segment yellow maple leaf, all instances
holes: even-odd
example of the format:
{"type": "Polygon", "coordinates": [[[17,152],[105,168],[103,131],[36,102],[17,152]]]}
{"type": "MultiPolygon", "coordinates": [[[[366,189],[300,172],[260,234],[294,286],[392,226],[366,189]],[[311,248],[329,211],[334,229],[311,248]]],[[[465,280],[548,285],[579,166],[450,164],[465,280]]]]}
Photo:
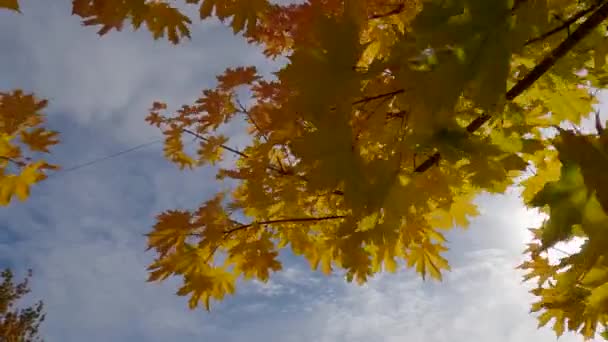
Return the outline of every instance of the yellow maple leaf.
{"type": "Polygon", "coordinates": [[[154,227],[154,231],[148,234],[148,249],[154,248],[158,252],[161,257],[166,255],[171,249],[175,248],[177,249],[182,248],[189,234],[194,227],[191,221],[191,216],[189,212],[183,211],[172,210],[158,215],[156,224],[154,227]]]}
{"type": "Polygon", "coordinates": [[[21,155],[20,149],[16,146],[10,143],[13,137],[5,133],[0,133],[0,157],[5,158],[3,159],[10,160],[21,155]]]}
{"type": "Polygon", "coordinates": [[[210,299],[222,300],[225,295],[234,293],[235,287],[235,278],[233,274],[219,267],[217,268],[207,268],[204,273],[202,273],[191,275],[185,277],[185,284],[177,291],[177,295],[183,296],[191,293],[191,296],[188,302],[190,309],[194,309],[198,305],[198,301],[202,301],[206,310],[210,311],[210,299]]]}
{"type": "Polygon", "coordinates": [[[46,178],[45,174],[40,171],[46,164],[44,161],[38,161],[24,167],[20,174],[16,177],[15,182],[15,193],[18,198],[22,201],[26,200],[29,195],[29,187],[33,184],[42,180],[46,178]]]}
{"type": "Polygon", "coordinates": [[[222,146],[228,141],[228,138],[222,135],[217,136],[212,136],[208,137],[204,140],[199,143],[200,147],[197,152],[199,156],[200,164],[202,165],[208,162],[213,165],[222,160],[222,155],[224,151],[222,146]]]}
{"type": "Polygon", "coordinates": [[[15,195],[19,200],[24,201],[29,197],[29,189],[31,185],[47,177],[40,170],[47,164],[43,161],[39,161],[34,163],[26,165],[18,175],[0,175],[0,205],[6,205],[10,203],[11,198],[15,195]]]}
{"type": "Polygon", "coordinates": [[[274,247],[266,235],[266,238],[262,237],[255,241],[251,242],[240,243],[229,250],[229,263],[234,264],[236,272],[241,273],[246,279],[254,277],[262,281],[267,281],[271,271],[278,271],[282,269],[281,263],[277,260],[278,253],[270,249],[274,247]]]}
{"type": "Polygon", "coordinates": [[[432,244],[430,241],[426,240],[421,243],[410,247],[407,256],[407,266],[409,267],[416,266],[416,271],[421,274],[422,278],[425,279],[427,273],[431,275],[431,277],[438,280],[442,280],[441,270],[450,270],[450,267],[446,259],[439,255],[440,253],[447,250],[445,247],[437,244],[432,244]]]}
{"type": "Polygon", "coordinates": [[[165,141],[164,152],[166,157],[170,160],[178,165],[180,169],[188,168],[192,168],[196,163],[194,159],[184,152],[184,146],[181,137],[181,131],[177,129],[175,133],[171,132],[172,133],[167,132],[167,137],[165,141]]]}
{"type": "Polygon", "coordinates": [[[541,286],[554,275],[558,268],[555,267],[549,264],[549,260],[547,258],[536,255],[533,259],[528,261],[524,261],[518,268],[528,270],[528,273],[524,275],[523,279],[528,280],[533,278],[538,277],[538,285],[541,286]]]}
{"type": "Polygon", "coordinates": [[[538,327],[545,326],[551,319],[555,319],[554,326],[553,324],[553,329],[558,337],[564,334],[567,318],[564,311],[555,309],[551,310],[551,309],[544,312],[539,316],[538,321],[538,327]]]}

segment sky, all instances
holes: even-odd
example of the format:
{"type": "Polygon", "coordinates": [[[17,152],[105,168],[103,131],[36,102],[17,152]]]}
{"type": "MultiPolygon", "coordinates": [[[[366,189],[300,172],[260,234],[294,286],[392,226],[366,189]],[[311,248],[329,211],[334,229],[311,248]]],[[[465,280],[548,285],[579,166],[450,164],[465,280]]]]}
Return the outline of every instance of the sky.
{"type": "MultiPolygon", "coordinates": [[[[483,195],[476,200],[482,214],[473,220],[468,231],[457,230],[449,235],[451,270],[442,282],[424,281],[411,270],[401,270],[396,274],[380,274],[364,286],[347,283],[339,276],[326,277],[310,271],[306,263],[290,255],[285,255],[284,271],[273,275],[268,283],[243,283],[238,286],[237,295],[213,306],[211,313],[187,309],[187,299],[174,295],[180,281],[174,279],[163,283],[146,283],[146,267],[154,255],[145,251],[145,235],[154,223],[154,216],[166,209],[195,207],[217,191],[213,169],[181,171],[163,158],[159,132],[143,121],[153,100],[163,100],[174,106],[192,102],[203,88],[214,86],[215,76],[229,66],[256,65],[265,75],[277,67],[277,62],[266,61],[260,51],[232,34],[229,28],[216,21],[197,22],[193,28],[193,39],[175,48],[165,41],[153,41],[148,31],[111,33],[100,38],[93,28],[84,28],[71,13],[69,0],[46,1],[22,0],[22,15],[0,11],[0,90],[20,88],[51,100],[47,111],[50,127],[61,132],[61,144],[54,148],[50,160],[66,169],[148,142],[150,146],[86,167],[56,174],[32,189],[30,200],[0,209],[0,267],[11,267],[21,276],[28,267],[33,269],[31,300],[43,299],[48,315],[41,332],[48,342],[113,341],[327,341],[497,341],[556,341],[550,328],[537,329],[535,317],[527,312],[533,299],[515,267],[521,262],[528,227],[539,225],[543,217],[524,208],[516,190],[497,196],[483,195]]],[[[576,336],[565,334],[560,342],[579,341],[576,336]]],[[[238,135],[230,142],[236,147],[245,140],[238,135]]]]}

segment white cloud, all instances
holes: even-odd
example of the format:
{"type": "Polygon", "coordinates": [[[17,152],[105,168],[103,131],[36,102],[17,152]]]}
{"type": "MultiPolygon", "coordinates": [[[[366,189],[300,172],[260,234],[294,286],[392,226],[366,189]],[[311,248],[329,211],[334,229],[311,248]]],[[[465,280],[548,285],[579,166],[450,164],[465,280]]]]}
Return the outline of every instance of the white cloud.
{"type": "MultiPolygon", "coordinates": [[[[317,279],[316,290],[303,293],[287,312],[289,318],[272,318],[270,322],[261,321],[257,327],[261,329],[275,320],[280,328],[257,334],[260,341],[387,341],[497,341],[501,342],[520,341],[555,341],[556,337],[549,327],[538,329],[536,319],[528,311],[534,297],[527,292],[533,284],[521,282],[522,272],[514,268],[520,263],[525,227],[537,223],[539,219],[535,214],[519,210],[512,210],[518,202],[516,194],[488,197],[480,205],[486,216],[475,219],[469,231],[452,233],[451,254],[452,271],[446,273],[443,282],[428,281],[424,282],[410,270],[402,270],[395,274],[381,274],[362,286],[346,283],[338,276],[317,279]],[[494,247],[490,248],[478,247],[478,243],[494,247]]],[[[580,337],[566,333],[559,341],[581,341],[580,337]]],[[[242,336],[249,334],[245,329],[242,336]]]]}
{"type": "MultiPolygon", "coordinates": [[[[537,330],[534,319],[527,313],[531,297],[527,295],[526,290],[519,282],[519,274],[513,270],[511,257],[498,250],[476,251],[466,256],[466,266],[457,267],[447,275],[443,283],[428,285],[407,275],[386,275],[372,281],[365,287],[348,286],[343,296],[338,297],[336,303],[317,303],[313,310],[316,314],[309,328],[318,331],[316,341],[407,341],[411,340],[438,341],[550,341],[556,339],[548,329],[537,330]]],[[[575,341],[570,337],[564,337],[564,341],[575,341]]]]}

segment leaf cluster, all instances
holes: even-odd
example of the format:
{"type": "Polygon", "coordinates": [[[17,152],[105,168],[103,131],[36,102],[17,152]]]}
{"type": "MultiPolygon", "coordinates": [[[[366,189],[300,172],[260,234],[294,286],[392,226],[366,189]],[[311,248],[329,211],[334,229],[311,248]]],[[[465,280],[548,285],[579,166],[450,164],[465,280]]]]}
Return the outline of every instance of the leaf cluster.
{"type": "Polygon", "coordinates": [[[40,154],[49,153],[49,148],[57,143],[58,132],[44,128],[45,119],[41,112],[47,105],[47,100],[39,100],[32,94],[26,94],[20,90],[15,90],[11,92],[0,92],[0,205],[5,206],[9,204],[14,195],[23,202],[29,195],[29,189],[33,184],[46,178],[46,171],[58,169],[56,165],[49,164],[42,159],[35,158],[40,154]]]}
{"type": "Polygon", "coordinates": [[[599,121],[599,115],[596,119],[597,134],[586,134],[558,128],[559,134],[554,143],[562,166],[559,179],[548,183],[530,200],[530,205],[544,210],[550,215],[541,228],[534,231],[536,240],[529,244],[527,251],[532,258],[526,262],[519,266],[527,271],[526,279],[538,277],[538,287],[531,291],[540,299],[532,305],[532,312],[540,311],[539,325],[544,325],[554,318],[553,328],[558,336],[566,330],[579,332],[587,339],[593,338],[597,329],[602,326],[606,329],[608,325],[608,247],[608,183],[605,171],[608,166],[608,132],[599,121]],[[561,242],[567,242],[575,238],[585,239],[579,252],[564,258],[554,265],[548,263],[546,251],[561,242]]]}

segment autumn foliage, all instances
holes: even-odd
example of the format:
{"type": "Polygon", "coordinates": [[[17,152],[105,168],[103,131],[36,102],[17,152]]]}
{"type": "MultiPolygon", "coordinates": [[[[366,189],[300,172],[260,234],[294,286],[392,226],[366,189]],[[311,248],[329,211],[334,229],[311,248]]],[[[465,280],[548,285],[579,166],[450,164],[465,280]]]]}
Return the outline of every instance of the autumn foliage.
{"type": "Polygon", "coordinates": [[[179,275],[184,281],[177,294],[190,297],[191,308],[234,294],[237,278],[265,280],[281,269],[280,249],[289,248],[326,274],[341,269],[348,280],[363,283],[379,271],[398,271],[404,264],[423,276],[439,279],[450,266],[441,253],[447,250],[444,232],[455,227],[467,227],[469,218],[479,214],[471,200],[482,192],[501,193],[511,186],[521,186],[525,203],[548,214],[542,226],[532,228],[535,239],[527,246],[526,280],[537,278],[536,301],[532,306],[541,326],[551,322],[558,337],[566,330],[578,332],[587,340],[608,332],[608,130],[596,115],[596,132],[584,133],[574,127],[593,112],[597,91],[608,84],[607,2],[595,0],[315,0],[285,6],[264,0],[199,0],[171,1],[73,0],[75,14],[104,34],[129,24],[136,30],[144,25],[157,38],[166,37],[175,45],[190,37],[191,18],[182,13],[184,6],[197,6],[200,18],[217,17],[254,44],[262,47],[267,58],[286,57],[289,62],[268,78],[260,76],[254,66],[234,66],[217,77],[217,88],[205,89],[193,103],[170,112],[167,104],[155,101],[147,120],[165,134],[165,156],[183,169],[215,164],[218,179],[234,184],[232,191],[222,191],[192,210],[169,210],[160,214],[147,241],[158,257],[149,267],[151,282],[179,275]],[[229,138],[218,133],[223,126],[244,121],[249,124],[250,142],[242,151],[231,147],[229,138]],[[548,261],[547,251],[576,237],[585,240],[580,251],[553,264],[548,261]],[[200,144],[196,153],[187,153],[182,137],[197,137],[200,144]],[[222,163],[227,153],[238,159],[233,163],[222,163]],[[245,102],[236,94],[249,94],[245,102]]]}

